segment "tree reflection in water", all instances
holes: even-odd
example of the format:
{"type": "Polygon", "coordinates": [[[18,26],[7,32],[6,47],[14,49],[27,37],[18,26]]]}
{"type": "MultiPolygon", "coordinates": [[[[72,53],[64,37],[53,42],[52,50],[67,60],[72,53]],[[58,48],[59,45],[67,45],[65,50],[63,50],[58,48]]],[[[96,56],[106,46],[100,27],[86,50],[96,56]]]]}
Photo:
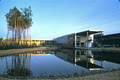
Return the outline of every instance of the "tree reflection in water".
{"type": "Polygon", "coordinates": [[[28,77],[32,75],[32,73],[30,69],[31,57],[31,53],[29,54],[20,54],[12,56],[12,67],[10,68],[8,68],[7,59],[6,60],[7,74],[11,76],[20,77],[28,77]]]}

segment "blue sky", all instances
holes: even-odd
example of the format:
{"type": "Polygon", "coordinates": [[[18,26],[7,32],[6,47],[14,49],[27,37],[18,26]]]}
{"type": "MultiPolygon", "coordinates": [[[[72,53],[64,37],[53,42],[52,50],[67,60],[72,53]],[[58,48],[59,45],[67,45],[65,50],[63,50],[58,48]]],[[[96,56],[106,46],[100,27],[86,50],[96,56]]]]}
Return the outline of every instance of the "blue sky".
{"type": "Polygon", "coordinates": [[[103,30],[105,35],[106,34],[119,33],[120,31],[120,4],[119,0],[1,0],[0,3],[0,37],[6,37],[7,31],[7,24],[5,16],[5,14],[9,12],[10,9],[16,6],[18,9],[26,7],[31,6],[33,15],[33,24],[31,28],[31,30],[32,38],[39,39],[51,39],[64,35],[76,32],[78,32],[91,29],[94,30],[103,30]]]}

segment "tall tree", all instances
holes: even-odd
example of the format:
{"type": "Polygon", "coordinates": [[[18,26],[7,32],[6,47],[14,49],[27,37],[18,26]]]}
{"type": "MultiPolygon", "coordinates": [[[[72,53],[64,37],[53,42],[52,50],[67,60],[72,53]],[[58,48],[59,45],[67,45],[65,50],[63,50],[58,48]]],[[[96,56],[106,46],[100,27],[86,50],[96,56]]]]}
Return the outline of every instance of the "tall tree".
{"type": "Polygon", "coordinates": [[[31,35],[30,35],[29,31],[32,24],[32,11],[30,5],[28,8],[21,9],[22,10],[23,16],[24,17],[25,23],[24,27],[23,27],[23,35],[25,40],[27,36],[27,38],[30,38],[31,35]],[[26,31],[28,32],[26,33],[26,31]],[[27,34],[27,35],[26,35],[27,34]]]}
{"type": "MultiPolygon", "coordinates": [[[[10,30],[11,32],[12,30],[12,40],[13,38],[12,42],[14,39],[16,43],[16,40],[19,44],[19,39],[21,39],[22,38],[22,34],[23,32],[23,37],[25,40],[26,38],[26,31],[27,29],[27,34],[32,24],[32,12],[31,7],[25,8],[20,10],[22,10],[22,12],[20,12],[15,6],[12,10],[11,8],[10,11],[5,15],[7,20],[8,26],[8,34],[10,30]]],[[[8,39],[8,35],[7,33],[7,37],[8,39]]],[[[28,39],[28,34],[27,36],[28,39]]]]}

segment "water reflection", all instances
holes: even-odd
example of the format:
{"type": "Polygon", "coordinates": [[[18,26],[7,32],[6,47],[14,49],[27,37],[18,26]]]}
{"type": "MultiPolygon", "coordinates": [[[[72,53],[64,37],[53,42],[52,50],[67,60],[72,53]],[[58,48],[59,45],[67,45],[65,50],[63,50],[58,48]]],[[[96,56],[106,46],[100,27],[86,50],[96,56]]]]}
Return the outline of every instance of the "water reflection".
{"type": "Polygon", "coordinates": [[[93,52],[95,57],[93,57],[97,60],[102,61],[107,61],[115,63],[120,64],[120,58],[119,60],[120,56],[120,52],[113,52],[105,51],[107,52],[103,51],[95,51],[93,52]]]}
{"type": "Polygon", "coordinates": [[[57,56],[62,59],[64,59],[64,60],[79,66],[81,66],[87,69],[92,70],[100,70],[104,71],[116,69],[120,69],[120,61],[119,56],[120,58],[120,52],[115,52],[103,51],[99,51],[83,50],[76,50],[68,49],[64,49],[60,52],[57,52],[56,55],[57,56]]]}
{"type": "Polygon", "coordinates": [[[32,73],[30,69],[31,57],[31,53],[27,54],[20,54],[12,56],[11,59],[12,61],[11,66],[7,64],[9,63],[6,57],[5,58],[6,62],[6,66],[7,70],[6,68],[6,73],[11,76],[15,76],[22,77],[20,76],[25,77],[27,77],[32,75],[32,73]]]}
{"type": "Polygon", "coordinates": [[[36,51],[32,53],[35,54],[47,54],[45,55],[50,54],[54,54],[56,52],[54,51],[36,51]]]}
{"type": "Polygon", "coordinates": [[[76,65],[77,65],[81,66],[90,70],[97,70],[102,69],[102,65],[98,65],[94,64],[94,56],[90,50],[85,50],[87,51],[83,50],[77,50],[63,49],[62,52],[56,52],[56,54],[55,55],[62,59],[63,59],[76,65]]]}
{"type": "Polygon", "coordinates": [[[8,75],[14,77],[39,77],[43,76],[41,77],[56,76],[54,77],[58,76],[62,76],[73,75],[71,74],[77,73],[79,74],[84,72],[84,73],[89,71],[81,67],[77,66],[76,66],[61,59],[55,56],[56,51],[38,51],[31,53],[27,53],[19,54],[8,56],[0,57],[0,75],[6,75],[6,76],[8,75]]]}
{"type": "Polygon", "coordinates": [[[30,77],[51,76],[56,76],[67,75],[71,75],[74,73],[82,74],[84,73],[88,73],[94,71],[105,71],[109,70],[118,69],[120,68],[120,61],[119,56],[120,58],[120,53],[118,52],[109,52],[97,51],[93,51],[93,52],[89,50],[78,50],[64,49],[60,51],[38,51],[30,53],[25,53],[13,55],[6,56],[0,57],[0,75],[7,75],[17,77],[30,77]]]}
{"type": "Polygon", "coordinates": [[[98,65],[102,65],[103,68],[105,68],[103,69],[107,71],[108,70],[120,69],[120,58],[119,60],[120,56],[120,52],[116,52],[102,51],[93,51],[94,55],[95,63],[98,65]]]}
{"type": "Polygon", "coordinates": [[[10,76],[21,77],[28,77],[32,76],[32,72],[30,68],[31,68],[31,56],[35,55],[39,56],[44,55],[51,55],[48,53],[53,53],[53,51],[35,51],[37,52],[27,53],[13,55],[9,57],[4,57],[0,59],[5,59],[6,65],[6,70],[7,71],[3,72],[10,76]]]}

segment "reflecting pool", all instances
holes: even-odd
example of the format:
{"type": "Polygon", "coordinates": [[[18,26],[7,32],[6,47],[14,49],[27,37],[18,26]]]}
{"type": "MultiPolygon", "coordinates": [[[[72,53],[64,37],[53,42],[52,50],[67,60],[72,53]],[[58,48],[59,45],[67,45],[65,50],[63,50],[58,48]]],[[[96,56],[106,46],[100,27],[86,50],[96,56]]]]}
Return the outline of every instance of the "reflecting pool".
{"type": "Polygon", "coordinates": [[[82,75],[83,74],[89,74],[92,72],[106,71],[118,69],[120,68],[120,61],[119,56],[120,58],[120,52],[109,52],[99,51],[81,50],[76,50],[64,49],[60,51],[38,51],[30,53],[24,53],[12,55],[5,56],[1,56],[0,59],[0,75],[5,75],[13,77],[47,77],[52,76],[56,77],[61,76],[70,76],[76,74],[82,75]]]}

